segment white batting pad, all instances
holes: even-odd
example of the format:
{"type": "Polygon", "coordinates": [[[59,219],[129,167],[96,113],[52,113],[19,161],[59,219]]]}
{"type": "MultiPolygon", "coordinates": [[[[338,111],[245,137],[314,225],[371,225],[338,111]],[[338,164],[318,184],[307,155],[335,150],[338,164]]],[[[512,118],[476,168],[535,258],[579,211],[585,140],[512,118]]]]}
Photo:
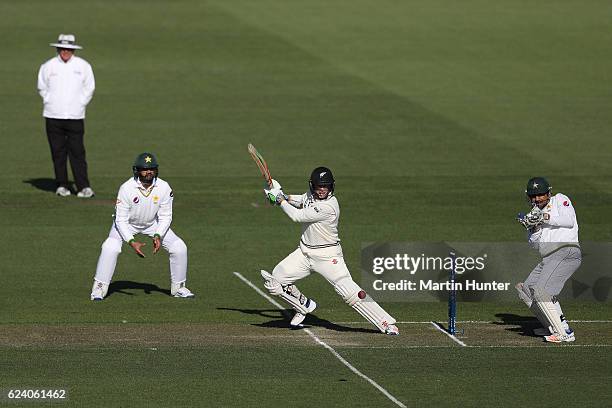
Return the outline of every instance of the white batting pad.
{"type": "Polygon", "coordinates": [[[363,317],[377,327],[381,332],[385,333],[389,325],[396,323],[396,320],[390,315],[349,277],[345,277],[336,282],[334,286],[337,293],[341,295],[343,299],[363,317]]]}
{"type": "Polygon", "coordinates": [[[526,304],[528,308],[531,308],[532,304],[532,300],[529,294],[527,293],[523,283],[519,282],[515,287],[517,290],[519,298],[526,304]]]}
{"type": "Polygon", "coordinates": [[[559,315],[555,306],[552,302],[544,302],[534,301],[534,303],[540,311],[547,322],[544,326],[547,327],[549,326],[552,327],[552,331],[558,334],[565,335],[565,329],[562,323],[559,315]]]}
{"type": "Polygon", "coordinates": [[[300,292],[298,288],[293,284],[287,285],[282,285],[270,274],[267,271],[261,270],[261,274],[265,281],[264,286],[272,295],[279,296],[293,307],[297,311],[305,315],[314,310],[315,304],[300,292]]]}

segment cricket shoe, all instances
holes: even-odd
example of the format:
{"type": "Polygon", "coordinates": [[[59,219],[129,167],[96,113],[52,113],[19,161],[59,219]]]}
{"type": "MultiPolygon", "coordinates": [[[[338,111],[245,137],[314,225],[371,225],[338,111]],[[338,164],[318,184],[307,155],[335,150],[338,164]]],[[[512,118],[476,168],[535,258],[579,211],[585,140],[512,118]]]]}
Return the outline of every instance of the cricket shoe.
{"type": "MultiPolygon", "coordinates": [[[[548,336],[554,333],[550,330],[550,326],[549,328],[539,327],[541,328],[537,328],[533,329],[533,331],[534,335],[539,336],[548,336]]],[[[567,333],[572,332],[572,330],[569,326],[569,325],[565,319],[563,319],[562,322],[562,326],[565,330],[567,333]]]]}
{"type": "Polygon", "coordinates": [[[71,191],[68,188],[61,186],[56,189],[56,195],[63,197],[66,197],[71,195],[71,191]]]}
{"type": "Polygon", "coordinates": [[[195,294],[191,292],[188,288],[185,287],[185,282],[180,282],[182,283],[175,284],[173,283],[171,287],[171,294],[173,297],[180,298],[194,298],[195,294]]]}
{"type": "Polygon", "coordinates": [[[86,187],[77,193],[77,197],[82,198],[90,198],[94,196],[95,194],[93,190],[89,187],[86,187]]]}
{"type": "Polygon", "coordinates": [[[106,295],[106,294],[108,290],[108,285],[102,282],[100,282],[96,280],[94,280],[94,282],[91,293],[90,298],[93,301],[102,301],[106,295]]]}
{"type": "Polygon", "coordinates": [[[566,330],[564,334],[553,333],[553,334],[548,336],[544,336],[545,341],[548,342],[556,343],[569,342],[573,342],[576,340],[575,335],[573,330],[569,329],[570,330],[566,330]]]}
{"type": "Polygon", "coordinates": [[[305,320],[307,313],[311,313],[312,312],[316,309],[317,305],[315,301],[309,298],[305,305],[307,312],[306,314],[300,312],[296,312],[290,323],[291,328],[292,327],[296,327],[300,326],[303,321],[305,320]]]}
{"type": "Polygon", "coordinates": [[[391,324],[386,327],[384,334],[389,335],[399,335],[399,330],[397,326],[391,324]]]}

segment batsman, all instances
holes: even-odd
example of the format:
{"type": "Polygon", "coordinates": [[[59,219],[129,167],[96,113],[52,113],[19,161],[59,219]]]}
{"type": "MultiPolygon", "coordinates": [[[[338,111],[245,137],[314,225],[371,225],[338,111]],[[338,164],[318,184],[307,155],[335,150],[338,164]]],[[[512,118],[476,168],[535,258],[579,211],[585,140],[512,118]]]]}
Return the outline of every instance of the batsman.
{"type": "Polygon", "coordinates": [[[318,272],[331,284],[344,301],[375,326],[383,333],[389,335],[399,335],[399,330],[395,324],[396,320],[384,310],[359,286],[354,282],[345,263],[338,233],[338,225],[340,214],[338,200],[334,195],[335,181],[330,169],[326,167],[317,167],[312,172],[309,182],[309,191],[300,195],[285,195],[279,183],[273,179],[271,188],[263,190],[267,198],[273,205],[278,205],[292,221],[302,224],[302,233],[298,248],[291,253],[274,268],[272,274],[262,270],[261,274],[265,281],[265,286],[271,294],[282,298],[294,308],[295,314],[290,324],[294,327],[299,326],[304,320],[307,314],[315,310],[316,302],[302,294],[294,283],[307,276],[313,271],[318,272]]]}
{"type": "Polygon", "coordinates": [[[558,297],[565,283],[581,265],[581,251],[578,239],[578,224],[575,211],[571,201],[566,195],[559,193],[552,195],[552,188],[544,177],[534,177],[528,181],[526,191],[527,198],[532,207],[531,211],[525,215],[519,214],[518,220],[527,230],[528,243],[541,254],[542,260],[533,270],[524,282],[516,285],[519,296],[536,316],[543,327],[534,330],[535,335],[544,336],[545,341],[554,343],[571,342],[575,341],[574,331],[570,328],[561,308],[558,297]]]}
{"type": "Polygon", "coordinates": [[[122,243],[126,242],[137,255],[144,258],[143,248],[146,244],[135,239],[136,234],[148,235],[152,240],[153,254],[155,254],[163,247],[169,254],[171,285],[171,295],[180,298],[191,298],[195,295],[185,286],[187,270],[187,247],[183,240],[174,233],[170,227],[172,219],[173,191],[167,182],[158,177],[158,162],[152,153],[141,153],[136,159],[132,168],[133,176],[120,187],[116,202],[114,221],[111,227],[108,238],[104,241],[98,261],[90,300],[97,301],[103,300],[106,295],[115,270],[118,257],[122,250],[122,243]]]}

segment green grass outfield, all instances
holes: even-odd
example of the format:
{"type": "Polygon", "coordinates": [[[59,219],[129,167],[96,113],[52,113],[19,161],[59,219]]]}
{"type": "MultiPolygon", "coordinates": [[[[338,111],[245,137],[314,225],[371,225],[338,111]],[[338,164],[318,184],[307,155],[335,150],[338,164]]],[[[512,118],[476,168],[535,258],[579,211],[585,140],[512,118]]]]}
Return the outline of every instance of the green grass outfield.
{"type": "Polygon", "coordinates": [[[340,232],[347,261],[357,280],[362,241],[521,241],[523,233],[512,217],[525,206],[523,191],[528,177],[542,174],[575,202],[583,241],[611,241],[612,163],[612,122],[610,2],[604,1],[317,1],[15,1],[0,1],[0,24],[5,50],[0,69],[0,129],[3,169],[0,179],[0,390],[31,388],[68,388],[69,399],[59,406],[390,406],[608,406],[612,405],[612,308],[609,303],[564,303],[564,310],[573,323],[579,340],[569,345],[548,345],[527,334],[533,322],[519,300],[510,304],[476,303],[459,305],[462,346],[429,323],[446,319],[444,303],[384,303],[385,308],[398,318],[402,335],[394,339],[378,334],[337,296],[321,276],[311,276],[299,286],[320,305],[303,330],[289,331],[282,312],[237,277],[235,271],[260,287],[259,268],[270,269],[297,245],[299,230],[279,210],[263,206],[260,177],[245,148],[254,142],[287,192],[304,192],[311,169],[324,163],[334,170],[342,213],[340,232]],[[166,253],[139,259],[125,248],[118,263],[112,295],[95,305],[88,298],[100,246],[109,230],[117,188],[130,176],[132,159],[146,149],[158,154],[161,175],[176,191],[173,229],[189,244],[189,287],[199,296],[191,302],[169,298],[166,253]],[[48,45],[61,32],[73,32],[85,49],[77,53],[92,63],[98,86],[86,120],[86,147],[95,199],[57,198],[51,190],[53,173],[35,81],[39,65],[55,53],[48,45]],[[392,399],[347,367],[316,339],[327,345],[388,393],[392,399]]]}

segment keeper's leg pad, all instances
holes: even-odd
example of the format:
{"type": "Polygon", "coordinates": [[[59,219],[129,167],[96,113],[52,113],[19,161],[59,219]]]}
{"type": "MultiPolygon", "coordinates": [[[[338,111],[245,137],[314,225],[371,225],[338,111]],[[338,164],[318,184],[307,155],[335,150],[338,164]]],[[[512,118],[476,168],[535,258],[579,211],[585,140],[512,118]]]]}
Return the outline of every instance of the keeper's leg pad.
{"type": "Polygon", "coordinates": [[[389,325],[396,323],[396,320],[391,316],[379,305],[362,289],[349,277],[344,277],[334,283],[334,288],[339,295],[364,318],[376,326],[381,332],[385,333],[389,325]]]}
{"type": "Polygon", "coordinates": [[[544,327],[550,327],[552,332],[555,332],[562,335],[565,334],[565,329],[562,323],[560,314],[559,314],[551,296],[538,286],[533,286],[529,288],[532,294],[533,303],[532,308],[537,309],[543,319],[545,318],[544,327]]]}
{"type": "Polygon", "coordinates": [[[261,270],[261,274],[265,282],[264,286],[272,295],[280,297],[292,306],[297,311],[303,314],[307,314],[313,310],[314,310],[314,303],[299,291],[299,289],[293,284],[283,285],[279,282],[270,274],[267,271],[261,270]]]}
{"type": "Polygon", "coordinates": [[[515,287],[517,290],[519,298],[526,304],[528,308],[531,308],[532,304],[532,300],[528,291],[527,287],[521,282],[519,282],[515,287]]]}
{"type": "Polygon", "coordinates": [[[524,302],[538,320],[543,327],[550,329],[547,319],[543,316],[539,308],[534,303],[531,297],[530,291],[528,288],[528,286],[521,282],[514,286],[517,290],[519,298],[524,302]]]}

